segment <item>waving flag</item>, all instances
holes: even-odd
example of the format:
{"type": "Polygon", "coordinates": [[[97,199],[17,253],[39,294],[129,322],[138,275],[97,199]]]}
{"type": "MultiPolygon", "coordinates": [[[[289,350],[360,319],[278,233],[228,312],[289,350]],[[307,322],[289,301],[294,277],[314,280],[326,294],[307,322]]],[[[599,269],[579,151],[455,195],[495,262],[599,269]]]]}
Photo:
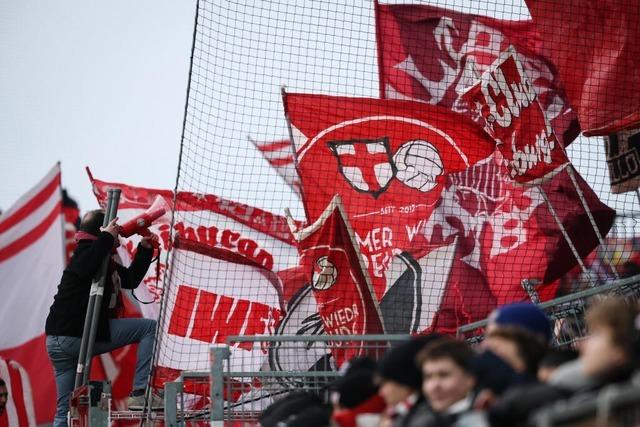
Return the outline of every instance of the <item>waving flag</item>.
{"type": "Polygon", "coordinates": [[[509,47],[482,75],[477,84],[467,89],[462,98],[468,105],[473,114],[484,124],[485,129],[494,139],[504,157],[509,177],[517,182],[523,183],[536,184],[560,171],[569,161],[540,105],[538,97],[513,47],[509,47]]]}
{"type": "Polygon", "coordinates": [[[317,220],[336,194],[342,197],[346,214],[354,229],[361,251],[365,257],[378,299],[385,293],[384,272],[395,250],[409,247],[413,238],[424,224],[437,204],[447,174],[463,170],[491,154],[496,144],[476,123],[444,108],[417,102],[300,94],[286,94],[284,101],[292,132],[304,194],[303,200],[309,222],[317,220]]]}
{"type": "MultiPolygon", "coordinates": [[[[167,307],[161,323],[155,381],[157,386],[168,380],[172,380],[183,370],[207,370],[209,366],[209,349],[212,344],[226,344],[227,337],[235,335],[272,335],[280,319],[283,306],[281,282],[276,274],[255,261],[237,253],[205,243],[183,239],[179,234],[173,248],[168,290],[165,302],[167,307]],[[189,357],[184,357],[185,352],[189,352],[189,357]]],[[[243,342],[233,347],[229,364],[232,370],[258,371],[267,359],[266,352],[261,349],[259,344],[243,342]]]]}
{"type": "Polygon", "coordinates": [[[44,324],[65,263],[65,249],[63,224],[60,168],[57,164],[40,182],[23,196],[7,211],[0,216],[0,290],[2,305],[0,321],[5,326],[0,337],[0,357],[19,363],[32,378],[39,378],[33,384],[33,399],[36,410],[35,419],[38,424],[50,422],[54,415],[56,389],[53,371],[46,352],[44,324]],[[5,327],[8,325],[19,325],[19,327],[5,327]]]}
{"type": "Polygon", "coordinates": [[[0,416],[0,427],[23,426],[35,427],[37,425],[36,420],[31,381],[28,372],[17,362],[10,360],[6,360],[0,357],[0,376],[5,382],[9,395],[5,410],[5,415],[0,416]]]}
{"type": "MultiPolygon", "coordinates": [[[[176,198],[176,219],[173,230],[189,240],[228,250],[250,259],[272,271],[279,271],[297,265],[297,249],[285,218],[253,207],[220,198],[214,195],[206,195],[187,192],[179,192],[176,198]],[[199,219],[196,224],[194,218],[199,219]]],[[[171,249],[170,236],[170,227],[171,213],[174,206],[172,191],[145,188],[97,180],[90,175],[94,193],[101,205],[106,205],[108,188],[120,188],[122,192],[120,200],[118,215],[121,223],[143,212],[155,203],[164,206],[167,213],[150,227],[151,231],[160,236],[160,250],[164,253],[171,249]]],[[[159,301],[163,291],[162,286],[166,268],[163,257],[151,266],[136,293],[144,301],[155,301],[156,303],[142,306],[144,317],[157,318],[159,314],[159,301]]],[[[120,252],[124,260],[130,258],[139,238],[135,235],[123,245],[120,252]]]]}
{"type": "Polygon", "coordinates": [[[533,21],[551,58],[558,67],[559,75],[564,83],[568,98],[578,114],[581,126],[586,136],[607,135],[640,124],[640,55],[640,7],[637,0],[571,0],[559,2],[547,0],[526,0],[533,21]]]}
{"type": "MultiPolygon", "coordinates": [[[[370,279],[353,232],[350,226],[339,196],[335,196],[315,223],[295,234],[299,242],[300,262],[306,273],[315,298],[324,331],[328,335],[338,336],[345,335],[384,334],[384,329],[379,308],[370,279]]],[[[338,366],[354,357],[364,355],[363,344],[336,340],[330,347],[338,366]]]]}
{"type": "Polygon", "coordinates": [[[295,167],[294,150],[290,140],[284,140],[269,142],[260,142],[250,139],[250,140],[266,160],[291,188],[297,195],[301,197],[301,185],[299,176],[295,167]]]}
{"type": "MultiPolygon", "coordinates": [[[[495,156],[479,163],[467,170],[450,176],[442,195],[442,201],[422,231],[430,244],[440,244],[458,239],[460,258],[463,262],[481,273],[499,305],[527,297],[520,284],[523,279],[537,280],[545,288],[576,265],[576,260],[569,249],[538,188],[516,185],[509,177],[498,151],[495,156]]],[[[599,244],[574,187],[565,170],[542,185],[574,244],[583,258],[599,244]]],[[[600,201],[587,183],[578,176],[578,181],[602,234],[606,235],[613,222],[615,212],[600,201]]],[[[553,289],[538,289],[553,298],[553,289]]]]}
{"type": "MultiPolygon", "coordinates": [[[[550,122],[559,140],[566,146],[578,136],[579,130],[576,113],[571,110],[558,73],[542,43],[539,34],[531,21],[510,21],[463,13],[427,5],[382,5],[375,1],[380,84],[381,98],[417,100],[446,107],[458,112],[468,113],[468,108],[461,102],[460,97],[467,87],[474,85],[479,78],[510,45],[514,46],[526,73],[530,78],[546,117],[550,122]]],[[[560,14],[565,20],[571,13],[560,14]]]]}

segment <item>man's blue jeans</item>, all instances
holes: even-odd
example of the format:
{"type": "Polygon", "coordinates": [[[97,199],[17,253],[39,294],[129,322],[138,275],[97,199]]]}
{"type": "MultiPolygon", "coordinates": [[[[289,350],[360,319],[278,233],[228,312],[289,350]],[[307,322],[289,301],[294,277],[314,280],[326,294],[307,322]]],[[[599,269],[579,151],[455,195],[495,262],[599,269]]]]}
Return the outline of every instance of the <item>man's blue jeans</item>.
{"type": "MultiPolygon", "coordinates": [[[[151,365],[151,359],[154,342],[156,324],[155,320],[135,318],[110,319],[111,342],[96,342],[93,351],[94,355],[103,354],[132,343],[139,343],[133,390],[146,388],[151,365]]],[[[53,427],[67,427],[67,413],[69,409],[69,398],[74,386],[79,353],[82,338],[65,336],[47,336],[46,343],[48,354],[54,368],[57,388],[57,408],[53,427]]]]}

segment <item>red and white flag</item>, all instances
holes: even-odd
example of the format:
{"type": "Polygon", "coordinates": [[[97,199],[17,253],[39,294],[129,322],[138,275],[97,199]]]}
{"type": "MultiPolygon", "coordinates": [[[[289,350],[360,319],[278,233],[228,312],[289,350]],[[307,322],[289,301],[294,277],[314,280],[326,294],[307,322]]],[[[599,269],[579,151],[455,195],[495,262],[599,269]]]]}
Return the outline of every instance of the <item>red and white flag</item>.
{"type": "MultiPolygon", "coordinates": [[[[297,265],[297,249],[285,218],[260,209],[224,199],[214,195],[179,192],[176,198],[174,232],[191,241],[196,241],[239,254],[272,271],[278,271],[297,265]]],[[[170,236],[171,213],[174,207],[172,191],[145,188],[97,180],[90,175],[94,193],[102,207],[106,204],[108,188],[121,188],[121,194],[118,215],[122,223],[142,213],[154,204],[165,207],[166,213],[151,225],[150,230],[160,236],[160,251],[164,254],[171,249],[170,236]]],[[[158,319],[163,280],[166,268],[163,255],[157,263],[152,264],[136,294],[142,301],[155,301],[156,304],[142,305],[143,316],[158,319]]],[[[134,235],[122,246],[121,255],[123,259],[130,258],[140,237],[134,235]]]]}
{"type": "Polygon", "coordinates": [[[60,166],[56,164],[41,181],[24,195],[8,210],[0,216],[0,293],[2,297],[2,307],[0,321],[3,325],[19,325],[19,327],[4,327],[0,339],[0,357],[18,362],[32,378],[39,378],[33,384],[33,401],[35,405],[35,419],[37,424],[51,422],[55,409],[56,387],[52,368],[46,351],[44,325],[57,285],[65,264],[65,245],[63,237],[63,226],[60,166]]]}
{"type": "Polygon", "coordinates": [[[545,116],[532,83],[519,60],[517,53],[513,47],[508,47],[482,75],[477,84],[468,88],[462,96],[462,102],[467,103],[470,110],[484,126],[486,131],[495,141],[504,158],[509,178],[521,183],[538,184],[560,170],[569,163],[568,159],[563,148],[558,141],[549,121],[545,116]]]}
{"type": "Polygon", "coordinates": [[[290,140],[284,140],[269,142],[260,142],[250,139],[250,140],[262,155],[269,163],[283,180],[287,183],[296,194],[301,198],[301,184],[299,176],[295,166],[294,151],[292,144],[290,140]]]}
{"type": "MultiPolygon", "coordinates": [[[[531,21],[510,21],[463,13],[428,5],[382,5],[375,1],[380,87],[380,96],[384,98],[417,100],[443,106],[462,113],[468,113],[468,108],[461,102],[460,97],[467,87],[474,85],[482,74],[511,44],[516,48],[519,60],[532,83],[546,117],[550,122],[558,138],[566,147],[579,135],[577,117],[567,100],[559,75],[540,39],[540,35],[531,21]]],[[[564,19],[572,14],[563,14],[564,19]]]]}
{"type": "MultiPolygon", "coordinates": [[[[179,235],[172,250],[167,292],[165,296],[166,313],[161,320],[162,326],[158,346],[155,384],[159,385],[168,380],[172,380],[183,370],[209,370],[209,349],[212,344],[225,344],[229,336],[240,335],[259,336],[273,334],[283,311],[281,282],[276,274],[255,261],[235,252],[201,242],[184,239],[179,235]]],[[[229,362],[232,370],[258,371],[266,360],[267,352],[257,343],[235,343],[229,362]]]]}
{"type": "Polygon", "coordinates": [[[353,227],[372,279],[377,298],[381,298],[385,291],[384,272],[396,249],[409,248],[413,238],[424,224],[437,204],[447,175],[467,168],[493,152],[495,144],[478,124],[445,108],[418,102],[301,94],[286,94],[284,98],[285,110],[290,122],[304,193],[303,199],[308,221],[313,222],[319,217],[336,194],[340,195],[344,203],[346,214],[353,227]]]}
{"type": "MultiPolygon", "coordinates": [[[[490,158],[467,170],[450,176],[442,195],[442,201],[423,230],[428,241],[432,244],[440,244],[458,238],[460,256],[462,261],[482,274],[497,303],[501,305],[528,297],[520,285],[523,279],[537,280],[542,286],[537,289],[546,298],[556,296],[550,284],[571,269],[577,262],[569,249],[538,188],[517,185],[509,178],[502,160],[490,158]]],[[[571,239],[578,249],[581,256],[587,256],[599,243],[577,193],[565,170],[542,185],[571,239]]],[[[606,235],[613,222],[615,211],[600,202],[591,188],[578,176],[578,181],[602,234],[606,235]]]]}
{"type": "Polygon", "coordinates": [[[30,377],[27,371],[18,363],[12,360],[6,360],[0,357],[0,376],[5,382],[9,394],[5,409],[5,414],[0,417],[0,427],[25,426],[34,427],[37,425],[36,420],[32,389],[30,377]]]}
{"type": "MultiPolygon", "coordinates": [[[[349,335],[384,334],[384,327],[376,297],[354,233],[351,228],[339,196],[336,195],[313,224],[295,233],[299,243],[300,263],[306,274],[312,289],[325,333],[332,336],[349,335]]],[[[334,358],[338,366],[354,357],[365,355],[364,343],[336,340],[330,346],[334,358]]]]}
{"type": "Polygon", "coordinates": [[[636,0],[571,0],[559,2],[551,0],[526,0],[533,22],[550,57],[557,66],[571,104],[578,114],[581,126],[586,136],[607,135],[640,124],[640,52],[640,6],[636,0]]]}

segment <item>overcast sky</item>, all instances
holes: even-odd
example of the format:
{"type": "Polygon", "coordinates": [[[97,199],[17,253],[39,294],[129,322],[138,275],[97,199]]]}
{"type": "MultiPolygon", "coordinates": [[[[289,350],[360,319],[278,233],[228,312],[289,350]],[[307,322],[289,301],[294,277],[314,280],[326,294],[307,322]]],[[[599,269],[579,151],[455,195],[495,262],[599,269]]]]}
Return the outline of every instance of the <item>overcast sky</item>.
{"type": "MultiPolygon", "coordinates": [[[[59,160],[62,164],[63,184],[84,211],[97,206],[83,167],[90,166],[96,178],[142,186],[174,189],[192,42],[195,1],[113,1],[109,2],[8,0],[0,2],[0,147],[1,210],[6,210],[59,160]]],[[[220,118],[211,145],[224,161],[198,173],[212,179],[207,191],[282,213],[284,207],[299,208],[299,203],[247,142],[246,135],[265,140],[287,137],[280,102],[280,85],[286,84],[291,90],[369,96],[377,96],[375,49],[372,2],[345,5],[337,0],[299,4],[292,0],[276,0],[248,5],[242,2],[216,4],[210,17],[219,52],[212,57],[227,62],[213,65],[220,86],[210,104],[220,118]],[[277,199],[263,192],[264,188],[282,195],[277,199]]],[[[620,210],[638,210],[635,194],[611,196],[600,141],[572,145],[573,160],[604,201],[620,210]]],[[[521,0],[504,0],[510,4],[447,0],[448,8],[456,2],[461,10],[515,19],[528,18],[521,0]]]]}
{"type": "Polygon", "coordinates": [[[0,168],[0,209],[5,210],[42,177],[57,161],[61,161],[63,184],[80,204],[83,211],[97,206],[83,168],[90,165],[96,178],[164,188],[174,188],[191,48],[195,1],[150,0],[94,2],[64,0],[60,1],[0,1],[0,139],[1,143],[0,168]]]}

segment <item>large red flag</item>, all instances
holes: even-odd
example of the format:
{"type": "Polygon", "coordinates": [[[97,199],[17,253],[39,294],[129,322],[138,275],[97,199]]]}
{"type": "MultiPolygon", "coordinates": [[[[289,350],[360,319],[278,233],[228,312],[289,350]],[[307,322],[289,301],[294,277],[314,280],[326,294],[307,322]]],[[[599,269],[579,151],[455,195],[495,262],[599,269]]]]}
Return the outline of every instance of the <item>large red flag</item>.
{"type": "Polygon", "coordinates": [[[60,166],[56,165],[39,183],[18,200],[14,206],[0,216],[0,281],[1,307],[0,324],[5,326],[0,337],[0,357],[18,362],[32,378],[38,378],[32,385],[36,424],[51,422],[54,413],[56,389],[53,371],[46,352],[44,327],[46,318],[56,290],[56,284],[62,272],[65,261],[65,248],[63,236],[63,226],[60,166]],[[8,327],[8,325],[20,325],[17,327],[8,327]]]}
{"type": "Polygon", "coordinates": [[[509,178],[521,183],[537,184],[552,174],[560,171],[569,161],[540,105],[538,97],[513,47],[509,47],[482,75],[477,84],[469,88],[462,96],[463,102],[467,102],[470,109],[484,125],[486,130],[495,140],[505,160],[509,178]]]}
{"type": "MultiPolygon", "coordinates": [[[[384,334],[384,329],[379,308],[370,279],[353,232],[351,228],[339,196],[335,196],[314,224],[295,233],[299,242],[300,262],[307,275],[313,291],[324,330],[327,335],[349,335],[384,334]]],[[[331,346],[332,352],[338,366],[347,360],[363,354],[366,350],[361,343],[336,341],[331,346]]]]}
{"type": "Polygon", "coordinates": [[[581,126],[586,136],[611,134],[640,122],[640,38],[640,6],[637,0],[570,0],[561,2],[550,0],[525,0],[544,44],[557,67],[572,106],[578,113],[581,126]]]}
{"type": "Polygon", "coordinates": [[[442,107],[408,101],[367,99],[301,94],[286,94],[284,100],[297,154],[298,169],[302,181],[305,207],[309,223],[317,219],[336,194],[341,196],[348,216],[372,277],[377,297],[381,298],[385,290],[384,272],[395,250],[409,247],[414,236],[429,217],[438,202],[446,175],[466,168],[491,154],[495,144],[482,128],[470,120],[442,107]]]}
{"type": "Polygon", "coordinates": [[[427,5],[382,5],[375,1],[376,13],[376,24],[381,97],[393,99],[413,99],[444,106],[463,113],[468,111],[466,106],[460,102],[460,96],[468,86],[473,85],[484,71],[511,45],[515,47],[526,72],[531,79],[545,114],[561,142],[568,145],[579,133],[575,112],[571,110],[555,67],[544,49],[540,37],[531,21],[510,21],[463,13],[427,5]]]}
{"type": "MultiPolygon", "coordinates": [[[[481,272],[499,305],[527,297],[521,286],[522,279],[532,279],[543,285],[548,285],[571,269],[577,262],[567,245],[538,188],[517,185],[510,179],[502,161],[490,158],[467,170],[450,176],[442,195],[442,201],[424,228],[425,237],[433,244],[452,241],[457,235],[460,247],[461,261],[481,272]]],[[[542,185],[568,234],[583,258],[599,244],[577,193],[565,170],[542,185]]],[[[588,185],[578,176],[578,181],[602,234],[606,235],[613,222],[615,211],[603,204],[588,185]]],[[[553,290],[544,286],[538,290],[553,298],[553,290]]]]}
{"type": "Polygon", "coordinates": [[[294,151],[290,139],[266,142],[260,142],[250,139],[251,141],[264,158],[291,188],[298,196],[301,196],[301,185],[299,176],[295,167],[294,151]]]}

